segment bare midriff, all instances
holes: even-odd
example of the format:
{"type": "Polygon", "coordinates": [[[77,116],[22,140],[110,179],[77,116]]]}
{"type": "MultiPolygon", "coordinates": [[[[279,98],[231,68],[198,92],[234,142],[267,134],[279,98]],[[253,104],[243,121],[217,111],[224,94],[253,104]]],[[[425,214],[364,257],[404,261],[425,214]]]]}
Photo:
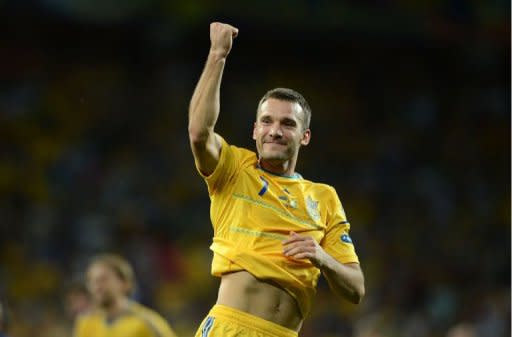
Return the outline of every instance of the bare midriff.
{"type": "Polygon", "coordinates": [[[297,331],[301,328],[302,318],[297,302],[290,294],[278,286],[274,284],[256,279],[253,275],[246,271],[240,271],[222,275],[218,296],[217,303],[223,305],[236,309],[278,324],[292,330],[297,331]]]}

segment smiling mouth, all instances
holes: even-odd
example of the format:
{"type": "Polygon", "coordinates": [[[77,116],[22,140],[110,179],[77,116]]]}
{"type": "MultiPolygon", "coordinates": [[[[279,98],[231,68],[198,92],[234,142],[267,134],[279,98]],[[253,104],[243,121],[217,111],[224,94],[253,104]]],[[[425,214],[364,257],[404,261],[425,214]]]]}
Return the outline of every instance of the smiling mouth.
{"type": "Polygon", "coordinates": [[[277,142],[264,142],[264,144],[277,145],[285,146],[286,145],[285,143],[277,142]]]}

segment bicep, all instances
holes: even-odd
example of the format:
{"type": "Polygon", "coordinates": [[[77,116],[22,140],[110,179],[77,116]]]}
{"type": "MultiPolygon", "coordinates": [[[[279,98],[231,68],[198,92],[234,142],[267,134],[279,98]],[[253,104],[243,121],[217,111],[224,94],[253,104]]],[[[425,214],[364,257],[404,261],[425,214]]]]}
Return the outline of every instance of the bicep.
{"type": "Polygon", "coordinates": [[[209,136],[206,142],[203,143],[191,141],[191,146],[194,157],[197,167],[203,175],[208,176],[213,173],[219,161],[222,146],[222,142],[220,137],[217,133],[212,132],[209,136]]]}
{"type": "Polygon", "coordinates": [[[362,270],[359,263],[353,262],[349,263],[342,263],[344,266],[362,274],[362,270]]]}
{"type": "Polygon", "coordinates": [[[327,232],[321,242],[321,245],[324,250],[342,264],[348,265],[353,264],[358,264],[359,260],[352,240],[349,235],[350,224],[345,221],[329,227],[327,232]]]}

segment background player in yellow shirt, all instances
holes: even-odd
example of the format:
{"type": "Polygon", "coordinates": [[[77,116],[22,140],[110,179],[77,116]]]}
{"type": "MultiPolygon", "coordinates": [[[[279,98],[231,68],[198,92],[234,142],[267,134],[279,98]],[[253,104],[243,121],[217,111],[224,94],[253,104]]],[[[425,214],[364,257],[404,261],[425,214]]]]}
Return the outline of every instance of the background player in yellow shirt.
{"type": "Polygon", "coordinates": [[[166,321],[158,314],[152,310],[133,301],[129,297],[133,291],[135,282],[134,273],[130,264],[120,256],[112,254],[105,254],[94,257],[87,268],[87,287],[91,294],[95,306],[91,311],[79,316],[75,322],[74,337],[176,337],[166,321]]]}
{"type": "Polygon", "coordinates": [[[220,110],[220,85],[226,60],[238,31],[234,26],[213,22],[210,26],[211,45],[206,64],[192,97],[189,109],[189,137],[197,169],[206,181],[211,202],[211,219],[214,228],[212,274],[221,278],[217,302],[203,322],[196,335],[201,337],[262,336],[297,336],[304,319],[309,313],[319,274],[323,274],[334,292],[358,304],[364,295],[364,280],[349,232],[350,225],[334,188],[303,179],[295,170],[299,148],[308,144],[311,136],[309,125],[312,111],[303,96],[291,89],[277,88],[266,93],[259,103],[253,132],[257,153],[228,144],[214,129],[220,110]]]}

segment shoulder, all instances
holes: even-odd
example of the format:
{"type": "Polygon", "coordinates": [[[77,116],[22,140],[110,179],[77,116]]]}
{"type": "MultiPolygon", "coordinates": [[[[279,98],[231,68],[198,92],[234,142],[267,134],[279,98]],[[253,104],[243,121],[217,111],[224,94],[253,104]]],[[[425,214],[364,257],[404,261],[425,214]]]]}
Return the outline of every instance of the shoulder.
{"type": "Polygon", "coordinates": [[[153,310],[147,307],[140,304],[135,303],[132,307],[132,313],[145,323],[153,331],[154,331],[156,336],[167,336],[167,331],[169,330],[169,326],[167,322],[160,314],[153,310]]]}
{"type": "Polygon", "coordinates": [[[91,329],[95,329],[103,323],[102,315],[97,312],[91,311],[79,314],[75,319],[73,329],[73,337],[81,337],[86,335],[86,331],[90,331],[91,329]]]}
{"type": "Polygon", "coordinates": [[[82,324],[100,319],[102,316],[98,311],[90,310],[91,311],[87,311],[80,314],[76,317],[76,322],[78,323],[82,323],[82,324]]]}
{"type": "Polygon", "coordinates": [[[255,152],[251,150],[241,147],[233,145],[231,145],[224,141],[223,145],[223,149],[226,148],[228,152],[229,151],[233,153],[241,163],[243,165],[247,165],[256,164],[257,162],[257,156],[255,152]]]}
{"type": "Polygon", "coordinates": [[[332,186],[328,184],[319,182],[315,182],[302,178],[301,182],[304,186],[310,189],[312,189],[319,193],[321,193],[327,195],[337,195],[336,189],[332,186]]]}
{"type": "Polygon", "coordinates": [[[257,160],[256,152],[253,151],[239,146],[230,144],[223,139],[222,146],[223,148],[226,147],[237,154],[239,156],[243,158],[250,158],[256,160],[257,160]]]}
{"type": "Polygon", "coordinates": [[[150,319],[162,319],[161,315],[154,310],[150,308],[138,303],[134,303],[132,306],[132,312],[136,315],[150,319]]]}

